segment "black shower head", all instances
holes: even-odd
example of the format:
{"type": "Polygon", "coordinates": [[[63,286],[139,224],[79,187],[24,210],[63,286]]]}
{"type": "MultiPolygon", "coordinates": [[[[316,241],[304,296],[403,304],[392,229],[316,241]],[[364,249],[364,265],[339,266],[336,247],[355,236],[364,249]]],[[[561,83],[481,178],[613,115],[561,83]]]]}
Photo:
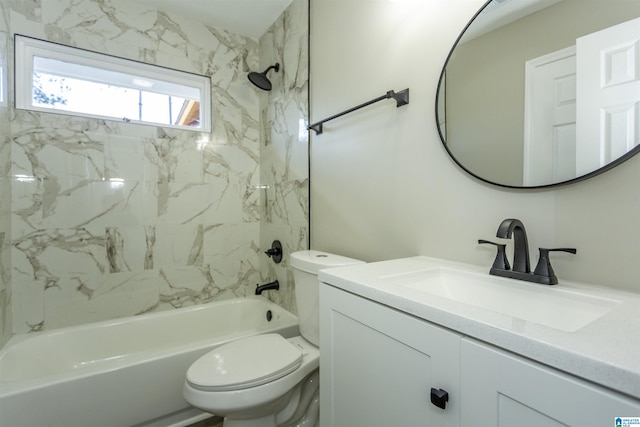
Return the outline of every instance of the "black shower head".
{"type": "Polygon", "coordinates": [[[278,72],[280,67],[279,62],[274,65],[269,67],[262,73],[254,72],[250,72],[248,75],[249,80],[256,86],[261,89],[266,91],[270,91],[272,89],[272,85],[268,78],[267,79],[267,74],[271,69],[275,69],[276,72],[278,72]]]}

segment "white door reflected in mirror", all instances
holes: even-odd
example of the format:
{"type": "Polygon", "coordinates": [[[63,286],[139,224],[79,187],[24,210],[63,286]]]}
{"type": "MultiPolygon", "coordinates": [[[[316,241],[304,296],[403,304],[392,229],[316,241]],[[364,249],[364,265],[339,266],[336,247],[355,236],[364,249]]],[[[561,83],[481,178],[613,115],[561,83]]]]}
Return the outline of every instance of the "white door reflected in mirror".
{"type": "Polygon", "coordinates": [[[523,171],[523,182],[525,186],[536,186],[569,180],[576,177],[576,61],[575,46],[528,61],[525,66],[525,125],[523,171]]]}
{"type": "Polygon", "coordinates": [[[638,138],[640,90],[639,62],[640,18],[638,18],[577,39],[577,63],[579,71],[577,82],[577,95],[579,101],[577,107],[577,129],[576,172],[580,175],[601,167],[618,158],[639,144],[638,138]]]}

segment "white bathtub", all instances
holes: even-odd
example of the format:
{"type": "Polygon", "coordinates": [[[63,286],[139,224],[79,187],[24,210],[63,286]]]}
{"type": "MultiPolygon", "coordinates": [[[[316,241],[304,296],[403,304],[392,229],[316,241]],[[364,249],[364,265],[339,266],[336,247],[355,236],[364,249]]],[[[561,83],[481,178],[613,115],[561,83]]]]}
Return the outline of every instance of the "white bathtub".
{"type": "Polygon", "coordinates": [[[70,427],[181,426],[205,418],[205,414],[189,406],[182,396],[182,388],[187,368],[198,358],[214,347],[239,337],[276,331],[286,337],[298,335],[297,317],[262,297],[257,296],[215,302],[204,305],[61,329],[13,337],[0,352],[0,427],[70,427]]]}

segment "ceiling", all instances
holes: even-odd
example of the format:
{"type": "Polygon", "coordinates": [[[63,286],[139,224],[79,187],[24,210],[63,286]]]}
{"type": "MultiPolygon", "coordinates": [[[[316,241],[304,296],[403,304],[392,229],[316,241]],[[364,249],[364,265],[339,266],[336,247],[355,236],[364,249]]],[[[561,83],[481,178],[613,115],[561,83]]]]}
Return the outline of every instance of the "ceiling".
{"type": "Polygon", "coordinates": [[[198,20],[207,24],[255,39],[259,39],[288,6],[292,0],[170,0],[136,0],[139,2],[150,6],[154,8],[178,13],[198,20]]]}

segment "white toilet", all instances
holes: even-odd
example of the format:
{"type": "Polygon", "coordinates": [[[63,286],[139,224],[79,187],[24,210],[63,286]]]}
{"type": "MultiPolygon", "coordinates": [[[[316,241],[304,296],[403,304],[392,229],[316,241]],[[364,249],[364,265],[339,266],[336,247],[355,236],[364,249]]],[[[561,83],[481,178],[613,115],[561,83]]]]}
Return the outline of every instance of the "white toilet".
{"type": "Polygon", "coordinates": [[[318,315],[319,307],[317,273],[319,269],[364,263],[358,260],[312,250],[292,253],[290,258],[294,281],[296,301],[301,336],[286,339],[277,334],[267,334],[248,337],[220,346],[198,359],[187,371],[183,392],[185,399],[193,406],[224,418],[223,427],[241,427],[316,426],[318,415],[319,320],[318,315]]]}

